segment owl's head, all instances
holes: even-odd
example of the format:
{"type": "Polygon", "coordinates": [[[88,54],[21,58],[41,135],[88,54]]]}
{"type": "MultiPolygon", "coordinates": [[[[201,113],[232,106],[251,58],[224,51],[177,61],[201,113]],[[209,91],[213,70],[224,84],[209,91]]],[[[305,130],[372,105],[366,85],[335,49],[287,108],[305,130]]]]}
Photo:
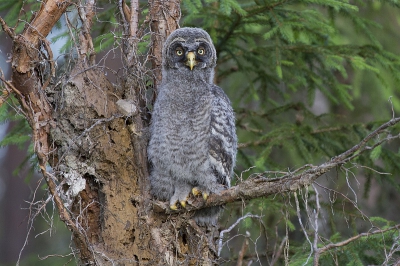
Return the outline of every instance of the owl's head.
{"type": "Polygon", "coordinates": [[[165,43],[163,49],[163,65],[164,69],[180,69],[189,71],[193,71],[205,69],[213,69],[216,64],[216,50],[208,33],[202,29],[198,28],[187,28],[181,28],[176,30],[170,34],[165,43]]]}

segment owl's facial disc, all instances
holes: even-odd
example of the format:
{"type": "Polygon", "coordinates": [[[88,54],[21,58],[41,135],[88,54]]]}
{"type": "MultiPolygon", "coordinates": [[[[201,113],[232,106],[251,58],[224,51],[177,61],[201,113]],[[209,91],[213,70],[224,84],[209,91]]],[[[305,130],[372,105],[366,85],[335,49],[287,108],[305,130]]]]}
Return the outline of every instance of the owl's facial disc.
{"type": "Polygon", "coordinates": [[[190,70],[193,70],[193,67],[197,64],[196,57],[194,52],[188,52],[186,57],[187,61],[186,60],[186,65],[189,66],[190,70]]]}

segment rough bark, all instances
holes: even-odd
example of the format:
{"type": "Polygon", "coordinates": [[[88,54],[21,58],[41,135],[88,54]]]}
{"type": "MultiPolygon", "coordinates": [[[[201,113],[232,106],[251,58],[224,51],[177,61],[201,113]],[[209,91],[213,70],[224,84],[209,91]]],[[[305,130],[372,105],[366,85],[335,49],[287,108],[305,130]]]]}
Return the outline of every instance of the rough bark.
{"type": "Polygon", "coordinates": [[[150,28],[152,32],[152,42],[151,46],[152,66],[154,73],[154,86],[156,91],[158,85],[161,81],[162,75],[161,71],[162,55],[162,50],[163,44],[170,33],[179,27],[179,21],[181,16],[180,7],[180,1],[178,0],[169,1],[155,0],[149,0],[150,8],[150,28]]]}

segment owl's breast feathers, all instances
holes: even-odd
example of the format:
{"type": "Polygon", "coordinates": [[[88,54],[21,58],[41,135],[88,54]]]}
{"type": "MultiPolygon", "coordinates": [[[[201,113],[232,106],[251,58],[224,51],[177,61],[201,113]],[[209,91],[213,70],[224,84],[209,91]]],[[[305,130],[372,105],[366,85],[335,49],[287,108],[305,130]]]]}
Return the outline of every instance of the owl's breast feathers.
{"type": "Polygon", "coordinates": [[[159,96],[157,109],[159,110],[153,118],[153,134],[159,136],[155,138],[160,140],[160,146],[153,147],[158,150],[165,146],[169,147],[169,152],[159,150],[163,155],[164,164],[168,161],[173,164],[177,161],[186,162],[188,171],[193,171],[198,167],[192,162],[202,162],[207,161],[211,171],[216,178],[216,181],[226,187],[230,187],[230,178],[235,164],[237,144],[234,113],[231,107],[230,101],[222,89],[215,85],[203,83],[204,84],[197,84],[200,89],[195,89],[185,92],[174,89],[174,84],[165,84],[160,92],[159,96]]]}
{"type": "Polygon", "coordinates": [[[228,98],[221,88],[213,84],[211,90],[213,97],[210,125],[210,130],[209,153],[211,166],[213,171],[217,178],[218,183],[222,184],[228,188],[230,185],[230,177],[232,174],[236,159],[237,143],[235,124],[235,118],[234,113],[228,98]]]}

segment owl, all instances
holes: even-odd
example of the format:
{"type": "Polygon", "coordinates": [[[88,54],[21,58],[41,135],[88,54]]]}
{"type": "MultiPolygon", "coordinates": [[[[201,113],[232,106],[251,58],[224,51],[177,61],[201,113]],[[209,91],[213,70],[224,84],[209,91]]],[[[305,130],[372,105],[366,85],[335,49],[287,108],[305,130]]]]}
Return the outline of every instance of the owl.
{"type": "MultiPolygon", "coordinates": [[[[205,201],[211,193],[217,193],[230,187],[230,180],[235,164],[237,148],[237,140],[234,113],[228,98],[222,89],[213,83],[214,73],[217,58],[215,48],[209,35],[206,31],[198,28],[182,28],[174,31],[167,39],[163,47],[162,76],[162,81],[157,98],[154,105],[150,127],[150,138],[148,148],[148,156],[151,167],[150,174],[151,193],[157,199],[169,202],[171,209],[176,210],[179,205],[184,208],[191,193],[195,196],[201,195],[205,201]]],[[[220,211],[220,207],[211,207],[196,212],[194,218],[199,225],[215,225],[220,211]]]]}

